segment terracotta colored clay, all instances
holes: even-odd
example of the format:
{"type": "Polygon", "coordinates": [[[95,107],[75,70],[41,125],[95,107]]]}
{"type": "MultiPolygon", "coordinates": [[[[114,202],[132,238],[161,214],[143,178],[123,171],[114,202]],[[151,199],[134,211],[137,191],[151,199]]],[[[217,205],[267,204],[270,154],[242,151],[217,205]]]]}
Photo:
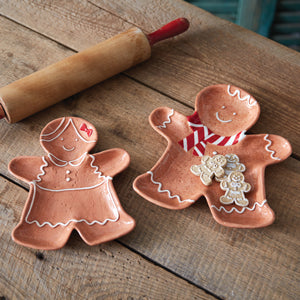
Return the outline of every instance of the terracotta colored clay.
{"type": "Polygon", "coordinates": [[[229,227],[250,228],[263,227],[271,224],[274,220],[274,214],[267,202],[265,194],[264,171],[267,165],[277,163],[287,158],[291,153],[291,147],[288,141],[279,136],[266,134],[250,135],[245,135],[245,131],[251,127],[257,121],[260,111],[259,105],[255,99],[246,92],[236,87],[227,85],[216,85],[205,88],[196,96],[195,111],[193,115],[187,117],[167,107],[155,109],[150,116],[150,123],[155,130],[167,139],[168,145],[166,150],[160,159],[150,171],[136,178],[134,182],[134,190],[146,199],[158,205],[171,209],[182,209],[191,205],[201,196],[205,196],[213,216],[218,223],[229,227]],[[249,203],[243,201],[244,208],[234,202],[227,205],[220,202],[220,198],[224,195],[224,191],[220,187],[220,183],[214,179],[211,185],[205,186],[200,178],[191,172],[192,165],[201,165],[201,158],[205,155],[212,157],[216,154],[238,156],[238,166],[233,166],[233,170],[239,167],[244,181],[250,184],[252,190],[244,189],[249,203]]]}
{"type": "Polygon", "coordinates": [[[49,250],[64,247],[73,229],[77,231],[85,242],[91,246],[117,238],[131,231],[135,227],[135,222],[122,208],[112,183],[112,177],[129,166],[130,158],[127,152],[121,149],[111,149],[92,155],[88,153],[97,143],[97,133],[95,127],[84,119],[69,117],[57,119],[49,123],[43,130],[40,137],[41,144],[48,156],[38,157],[23,156],[13,159],[9,165],[10,172],[20,179],[30,184],[29,195],[22,214],[21,220],[12,233],[13,240],[19,244],[33,248],[49,250]]]}

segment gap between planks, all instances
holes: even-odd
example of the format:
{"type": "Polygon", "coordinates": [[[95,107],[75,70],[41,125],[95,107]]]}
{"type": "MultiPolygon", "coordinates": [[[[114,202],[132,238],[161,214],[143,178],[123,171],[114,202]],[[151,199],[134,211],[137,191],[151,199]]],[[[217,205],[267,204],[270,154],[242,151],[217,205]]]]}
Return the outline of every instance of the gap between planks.
{"type": "MultiPolygon", "coordinates": [[[[214,297],[215,299],[222,300],[219,296],[206,289],[199,285],[175,272],[161,264],[152,259],[148,257],[142,253],[131,247],[126,244],[118,239],[114,240],[114,241],[121,245],[121,246],[134,253],[141,257],[143,259],[154,265],[159,267],[167,272],[192,285],[199,289],[200,289],[209,295],[214,297]]],[[[19,187],[28,192],[29,192],[29,189],[23,186],[17,182],[10,178],[0,173],[0,177],[19,187]]],[[[40,251],[37,251],[36,254],[40,253],[40,251]]],[[[13,253],[10,254],[14,255],[13,253]]]]}
{"type": "Polygon", "coordinates": [[[102,7],[97,4],[96,4],[89,0],[87,0],[87,4],[88,3],[93,6],[106,12],[117,18],[122,20],[123,21],[128,24],[131,24],[133,26],[138,27],[144,31],[142,32],[151,33],[149,32],[144,28],[135,24],[136,23],[131,22],[123,17],[107,9],[102,7]]]}
{"type": "MultiPolygon", "coordinates": [[[[4,15],[0,13],[0,16],[28,30],[37,34],[42,37],[51,41],[62,47],[66,50],[70,50],[71,51],[75,54],[80,52],[56,40],[29,27],[19,22],[4,15]]],[[[177,102],[184,105],[185,106],[193,109],[194,107],[191,106],[178,99],[175,98],[161,91],[156,88],[152,87],[149,85],[129,75],[124,72],[121,72],[122,75],[152,90],[177,102]]],[[[131,23],[125,20],[124,20],[116,15],[116,16],[129,24],[133,24],[132,25],[137,27],[137,25],[131,23]]],[[[107,12],[113,15],[115,15],[108,11],[107,12]]],[[[88,2],[92,4],[94,4],[89,1],[88,2]]],[[[99,9],[103,9],[101,8],[99,7],[99,9]]],[[[102,10],[106,11],[105,9],[102,10]]]]}
{"type": "Polygon", "coordinates": [[[54,39],[44,34],[37,31],[30,27],[4,15],[0,13],[0,17],[2,17],[9,21],[10,21],[32,32],[33,32],[38,35],[59,45],[65,49],[65,50],[69,50],[74,52],[74,54],[78,53],[79,51],[76,50],[54,39]]]}
{"type": "Polygon", "coordinates": [[[123,242],[119,240],[116,240],[119,244],[123,246],[129,250],[140,256],[144,259],[153,264],[165,270],[179,278],[196,287],[202,290],[206,293],[214,297],[219,300],[223,300],[224,299],[220,297],[208,290],[199,285],[196,284],[192,281],[186,278],[170,269],[148,257],[142,253],[131,247],[127,245],[123,242]]]}
{"type": "MultiPolygon", "coordinates": [[[[86,2],[90,8],[94,8],[93,11],[97,11],[102,12],[114,18],[118,18],[123,24],[125,24],[132,26],[133,23],[134,25],[140,21],[134,19],[130,13],[125,15],[123,10],[118,11],[117,9],[115,13],[111,11],[114,10],[114,6],[106,5],[105,1],[103,2],[98,3],[98,1],[94,0],[88,0],[90,1],[86,1],[86,2]],[[104,6],[105,8],[101,7],[104,6]]],[[[215,66],[215,64],[214,64],[209,61],[205,59],[204,61],[200,58],[193,55],[194,54],[193,52],[189,53],[188,53],[179,47],[179,49],[174,45],[172,45],[173,49],[174,47],[178,53],[184,53],[190,57],[208,66],[215,66]]],[[[181,94],[174,94],[172,90],[166,91],[165,90],[162,86],[158,86],[160,87],[157,87],[156,91],[160,90],[164,90],[165,94],[169,94],[174,95],[172,96],[176,98],[180,97],[181,99],[185,99],[185,102],[189,104],[191,97],[186,98],[179,95],[181,94]]],[[[27,24],[27,22],[23,19],[18,19],[15,14],[11,14],[7,12],[8,16],[7,19],[12,20],[17,19],[16,23],[20,25],[23,23],[23,24],[27,24]]],[[[235,73],[229,71],[229,72],[226,71],[228,76],[232,79],[234,80],[238,77],[235,77],[235,73]]],[[[143,20],[139,26],[139,27],[143,28],[147,28],[146,24],[143,20]]],[[[63,44],[65,43],[69,44],[69,40],[64,42],[58,42],[58,44],[62,45],[67,48],[69,47],[63,44]]],[[[55,35],[54,34],[54,38],[49,38],[49,40],[56,42],[56,39],[61,40],[55,35]]],[[[289,137],[289,129],[285,127],[285,136],[289,137]]],[[[293,141],[293,143],[297,144],[297,139],[294,140],[294,139],[293,135],[289,140],[293,141]]],[[[32,25],[27,25],[26,29],[31,29],[31,27],[35,28],[34,25],[30,24],[32,25]]],[[[140,8],[140,4],[138,4],[133,1],[128,1],[131,2],[139,8],[140,8]]],[[[142,78],[141,80],[148,82],[148,78],[143,78],[143,73],[142,76],[141,74],[142,78]]],[[[46,38],[49,33],[45,33],[42,29],[42,32],[44,32],[44,35],[42,34],[40,35],[45,36],[46,36],[46,38]]],[[[128,72],[122,74],[124,75],[131,74],[131,70],[128,72]]],[[[80,49],[80,46],[73,46],[73,48],[80,49]]],[[[277,133],[281,132],[279,128],[276,127],[277,133]]],[[[295,152],[298,156],[299,157],[300,157],[299,153],[297,153],[296,145],[295,147],[296,151],[295,152]]],[[[194,14],[193,13],[190,17],[192,21],[194,16],[194,14]]],[[[285,53],[284,57],[289,57],[291,56],[286,54],[288,53],[285,53]]],[[[215,68],[213,69],[217,71],[221,69],[215,68]]],[[[156,29],[153,25],[152,27],[154,31],[156,29]]],[[[34,30],[34,32],[38,32],[40,34],[37,29],[34,30]]],[[[270,92],[270,98],[272,98],[272,94],[270,92]]],[[[151,10],[150,14],[151,16],[153,12],[151,10]]],[[[189,4],[185,3],[186,6],[189,6],[189,4]]],[[[233,27],[237,25],[231,24],[233,27]]],[[[149,83],[150,86],[154,83],[149,83]]],[[[238,32],[239,34],[238,36],[240,37],[240,32],[238,32]]],[[[118,4],[116,4],[116,7],[118,7],[118,4]]],[[[230,27],[228,33],[230,33],[230,27]]],[[[260,50],[261,48],[261,44],[259,48],[260,50]]],[[[69,48],[73,50],[71,46],[69,48]]],[[[243,81],[246,83],[247,85],[247,81],[243,81]]],[[[252,34],[250,39],[251,40],[252,38],[252,34]]],[[[267,105],[266,102],[263,104],[267,105]]],[[[127,8],[131,5],[129,3],[129,5],[127,8]]],[[[221,82],[225,81],[223,80],[223,78],[221,82]]],[[[244,86],[242,85],[237,85],[240,86],[244,86]]],[[[125,8],[125,12],[126,10],[126,6],[125,8]]],[[[276,57],[278,56],[276,53],[276,57]]],[[[147,67],[146,65],[146,69],[147,71],[147,67]]],[[[258,86],[255,87],[259,88],[258,86]]],[[[170,97],[173,99],[175,98],[170,97]]],[[[187,41],[184,42],[187,43],[187,41]]],[[[156,85],[155,82],[154,85],[156,85]]],[[[143,2],[145,1],[140,1],[143,2]]],[[[183,1],[182,4],[184,3],[183,1]]],[[[200,13],[200,8],[199,11],[200,13]]],[[[51,37],[51,32],[50,35],[51,37]]],[[[267,117],[266,120],[268,119],[267,117]]]]}
{"type": "MultiPolygon", "coordinates": [[[[164,96],[167,97],[175,102],[176,102],[194,110],[194,106],[190,105],[179,99],[175,98],[172,96],[162,91],[143,82],[133,77],[126,73],[125,72],[127,71],[119,73],[122,75],[135,82],[164,96]]],[[[19,22],[0,13],[0,17],[2,17],[34,33],[46,39],[55,43],[65,49],[74,52],[74,54],[80,52],[50,37],[35,30],[30,27],[23,24],[19,22]]],[[[87,2],[119,18],[125,22],[132,25],[136,26],[138,26],[133,23],[113,13],[108,10],[101,7],[95,4],[90,1],[87,2]]],[[[296,153],[292,153],[291,157],[299,161],[300,157],[296,153]]],[[[2,176],[7,179],[8,179],[6,176],[0,173],[0,176],[2,176]]],[[[250,130],[247,132],[251,134],[255,133],[250,130]]],[[[184,53],[181,49],[177,49],[181,52],[184,53]]],[[[199,58],[195,57],[194,58],[199,60],[199,58]]],[[[19,185],[18,183],[11,181],[15,183],[19,185]]]]}

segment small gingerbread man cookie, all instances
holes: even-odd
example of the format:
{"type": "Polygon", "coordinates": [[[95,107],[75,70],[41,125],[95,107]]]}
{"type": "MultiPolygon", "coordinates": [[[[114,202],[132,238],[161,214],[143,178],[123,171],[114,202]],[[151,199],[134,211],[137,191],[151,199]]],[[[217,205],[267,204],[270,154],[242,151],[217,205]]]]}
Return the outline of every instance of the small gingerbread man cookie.
{"type": "Polygon", "coordinates": [[[227,178],[221,181],[220,186],[222,190],[226,191],[225,195],[224,195],[220,197],[220,201],[221,203],[226,205],[234,203],[239,206],[246,207],[249,203],[248,199],[246,199],[244,193],[249,192],[251,189],[251,185],[248,183],[244,182],[244,177],[242,173],[241,172],[233,171],[235,172],[231,172],[227,178]]]}
{"type": "Polygon", "coordinates": [[[224,171],[225,171],[224,175],[219,177],[217,175],[215,178],[216,181],[221,182],[221,181],[226,179],[229,175],[231,173],[235,171],[240,172],[244,172],[246,169],[245,165],[239,162],[239,157],[235,154],[226,154],[225,157],[227,161],[226,165],[224,167],[224,171]]]}
{"type": "Polygon", "coordinates": [[[193,165],[191,168],[191,172],[196,175],[199,176],[204,185],[211,185],[212,183],[212,178],[215,176],[220,177],[224,175],[224,170],[223,168],[226,164],[226,158],[222,155],[217,155],[213,157],[211,157],[206,155],[202,157],[201,161],[202,165],[193,165]]]}

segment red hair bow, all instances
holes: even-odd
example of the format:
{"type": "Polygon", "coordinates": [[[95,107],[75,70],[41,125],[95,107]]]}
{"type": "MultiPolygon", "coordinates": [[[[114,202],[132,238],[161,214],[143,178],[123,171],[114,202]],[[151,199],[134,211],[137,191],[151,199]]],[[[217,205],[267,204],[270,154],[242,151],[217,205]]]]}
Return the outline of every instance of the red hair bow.
{"type": "Polygon", "coordinates": [[[89,138],[92,134],[93,132],[93,130],[92,129],[88,129],[85,123],[84,123],[80,126],[80,130],[83,131],[85,131],[87,134],[89,138]]]}

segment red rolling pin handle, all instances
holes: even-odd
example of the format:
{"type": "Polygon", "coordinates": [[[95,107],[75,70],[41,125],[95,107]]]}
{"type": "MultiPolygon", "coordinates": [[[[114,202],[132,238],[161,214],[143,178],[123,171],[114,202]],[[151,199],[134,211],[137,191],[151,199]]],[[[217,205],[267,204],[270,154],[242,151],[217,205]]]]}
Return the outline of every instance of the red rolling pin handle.
{"type": "Polygon", "coordinates": [[[165,25],[156,31],[147,35],[147,37],[151,46],[160,41],[177,35],[182,33],[186,31],[189,27],[189,21],[185,18],[179,18],[165,25]]]}

